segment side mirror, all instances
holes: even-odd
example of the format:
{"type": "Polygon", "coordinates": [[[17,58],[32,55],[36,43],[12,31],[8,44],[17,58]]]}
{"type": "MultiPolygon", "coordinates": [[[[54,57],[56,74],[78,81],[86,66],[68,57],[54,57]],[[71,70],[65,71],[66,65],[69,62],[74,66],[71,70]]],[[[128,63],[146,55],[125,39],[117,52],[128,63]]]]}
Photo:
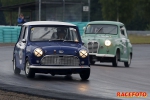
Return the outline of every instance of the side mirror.
{"type": "Polygon", "coordinates": [[[22,42],[25,43],[26,43],[26,39],[22,39],[22,42]]]}
{"type": "Polygon", "coordinates": [[[121,28],[121,31],[124,31],[125,29],[126,28],[121,28]]]}

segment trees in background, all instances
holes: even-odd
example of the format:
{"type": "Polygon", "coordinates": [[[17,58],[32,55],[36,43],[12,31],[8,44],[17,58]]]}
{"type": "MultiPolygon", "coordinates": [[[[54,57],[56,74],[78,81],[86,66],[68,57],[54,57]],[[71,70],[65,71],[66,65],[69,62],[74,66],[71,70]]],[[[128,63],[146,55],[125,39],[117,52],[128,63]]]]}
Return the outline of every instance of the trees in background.
{"type": "MultiPolygon", "coordinates": [[[[2,11],[0,11],[0,25],[5,25],[6,23],[4,15],[2,11]]],[[[0,8],[2,5],[0,0],[0,2],[0,8]]]]}
{"type": "MultiPolygon", "coordinates": [[[[13,25],[17,25],[18,11],[19,10],[15,11],[10,9],[11,10],[4,11],[0,11],[0,20],[1,22],[1,20],[5,22],[2,23],[0,22],[0,25],[11,25],[9,24],[13,25]],[[13,16],[12,17],[12,21],[10,24],[10,19],[11,21],[10,17],[11,16],[13,16]],[[4,14],[4,18],[2,18],[3,16],[4,14]],[[10,14],[11,11],[11,15],[10,16],[10,14]]],[[[0,7],[3,6],[10,6],[20,4],[32,2],[36,1],[34,0],[0,0],[0,5],[1,3],[0,7]]],[[[25,13],[27,13],[26,11],[25,13]]]]}
{"type": "Polygon", "coordinates": [[[135,4],[135,0],[106,0],[108,1],[104,0],[99,0],[100,4],[101,2],[102,8],[102,14],[104,19],[107,20],[120,21],[124,23],[127,23],[131,21],[134,15],[133,16],[135,4]]]}
{"type": "Polygon", "coordinates": [[[99,20],[103,20],[102,15],[102,10],[101,12],[102,7],[100,2],[98,1],[100,0],[91,0],[91,5],[90,3],[91,7],[91,9],[90,7],[91,11],[90,16],[91,14],[90,19],[92,21],[99,20]]]}
{"type": "MultiPolygon", "coordinates": [[[[119,21],[125,23],[125,24],[129,30],[150,30],[150,0],[91,0],[90,16],[90,20],[92,21],[99,20],[106,20],[119,21]]],[[[0,0],[0,4],[1,2],[2,6],[6,6],[31,2],[36,1],[34,0],[0,0]]],[[[5,20],[6,18],[6,23],[9,24],[9,13],[5,13],[5,18],[4,15],[0,10],[0,24],[5,24],[5,20]]],[[[13,18],[15,19],[13,23],[15,23],[15,22],[17,18],[17,11],[15,12],[13,12],[13,18]]]]}
{"type": "Polygon", "coordinates": [[[91,5],[91,12],[98,12],[95,14],[91,14],[91,15],[92,21],[94,18],[92,16],[93,16],[98,20],[106,20],[119,21],[125,23],[125,24],[129,30],[150,30],[150,0],[97,0],[91,0],[91,4],[92,6],[92,2],[94,4],[93,8],[91,5]],[[102,17],[102,18],[96,16],[97,13],[101,13],[102,17]],[[98,10],[101,9],[101,11],[98,10]],[[97,11],[96,9],[97,7],[97,11]]]}

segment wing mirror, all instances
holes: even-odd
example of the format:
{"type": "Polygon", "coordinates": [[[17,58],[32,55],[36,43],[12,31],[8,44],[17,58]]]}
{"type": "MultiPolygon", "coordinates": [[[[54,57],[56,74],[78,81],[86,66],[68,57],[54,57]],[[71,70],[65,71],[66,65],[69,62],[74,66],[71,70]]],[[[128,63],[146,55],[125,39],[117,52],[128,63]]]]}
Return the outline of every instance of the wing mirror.
{"type": "Polygon", "coordinates": [[[26,43],[26,39],[22,39],[22,42],[25,43],[26,43]]]}
{"type": "Polygon", "coordinates": [[[121,31],[124,31],[125,29],[126,28],[121,28],[121,31]]]}

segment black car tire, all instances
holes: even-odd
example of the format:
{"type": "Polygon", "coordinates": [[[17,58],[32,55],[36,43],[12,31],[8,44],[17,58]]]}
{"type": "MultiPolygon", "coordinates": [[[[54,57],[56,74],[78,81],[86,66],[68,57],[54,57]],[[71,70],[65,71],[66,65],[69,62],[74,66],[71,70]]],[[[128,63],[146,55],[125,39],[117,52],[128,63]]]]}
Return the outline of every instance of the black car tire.
{"type": "Polygon", "coordinates": [[[131,55],[130,53],[128,60],[128,62],[124,62],[124,66],[126,67],[130,67],[131,61],[131,55]]]}
{"type": "Polygon", "coordinates": [[[82,80],[87,80],[89,78],[90,74],[90,69],[86,70],[85,70],[80,73],[80,76],[82,80]]]}
{"type": "Polygon", "coordinates": [[[21,70],[20,69],[16,67],[16,59],[14,57],[13,62],[13,68],[14,74],[20,74],[21,70]]]}
{"type": "Polygon", "coordinates": [[[115,57],[113,58],[112,65],[113,67],[117,67],[118,65],[118,59],[119,55],[118,52],[117,52],[115,57]]]}
{"type": "Polygon", "coordinates": [[[27,78],[34,78],[35,77],[35,73],[33,69],[29,68],[29,64],[30,66],[28,59],[26,59],[25,68],[25,74],[27,78]]]}

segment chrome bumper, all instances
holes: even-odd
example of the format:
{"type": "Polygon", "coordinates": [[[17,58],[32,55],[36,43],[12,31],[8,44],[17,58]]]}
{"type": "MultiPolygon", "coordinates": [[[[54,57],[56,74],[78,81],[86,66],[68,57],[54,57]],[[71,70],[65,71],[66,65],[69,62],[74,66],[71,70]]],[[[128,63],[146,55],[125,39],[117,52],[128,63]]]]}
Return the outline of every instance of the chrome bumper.
{"type": "Polygon", "coordinates": [[[97,57],[115,57],[115,55],[109,54],[101,54],[93,53],[89,53],[89,55],[95,55],[97,57]]]}
{"type": "Polygon", "coordinates": [[[91,68],[88,66],[38,66],[30,65],[29,68],[42,69],[78,69],[87,68],[91,68]]]}

